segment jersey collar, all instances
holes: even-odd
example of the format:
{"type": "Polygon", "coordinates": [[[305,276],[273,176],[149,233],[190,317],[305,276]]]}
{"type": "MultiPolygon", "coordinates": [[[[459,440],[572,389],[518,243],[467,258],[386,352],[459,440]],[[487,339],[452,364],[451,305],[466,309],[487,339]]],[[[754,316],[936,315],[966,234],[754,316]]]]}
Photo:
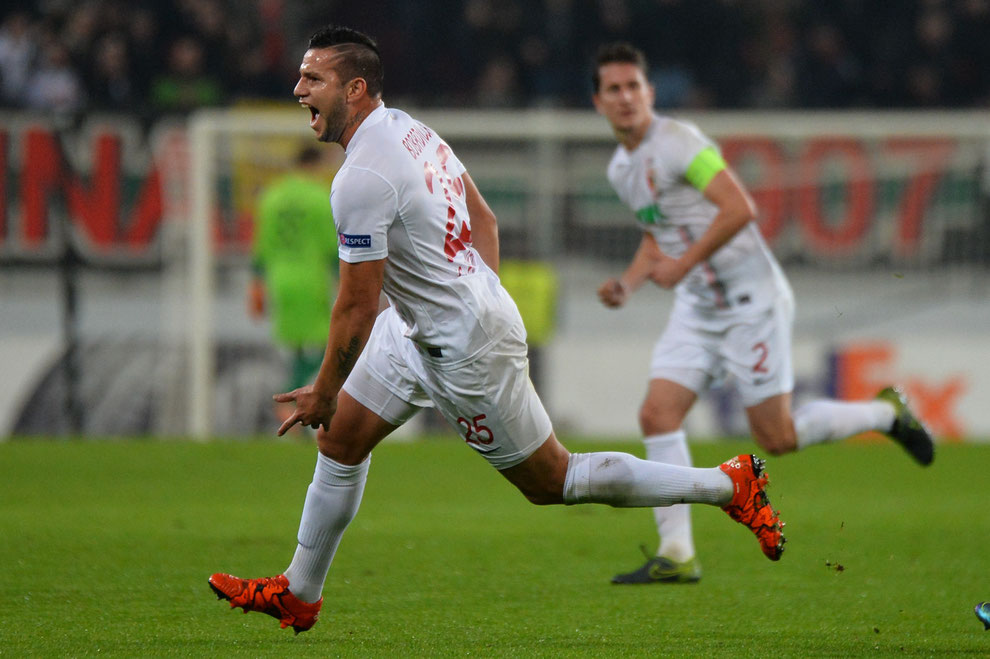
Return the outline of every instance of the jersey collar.
{"type": "Polygon", "coordinates": [[[654,112],[649,125],[641,140],[634,149],[630,150],[620,143],[619,147],[622,153],[628,158],[641,149],[651,138],[661,120],[661,116],[654,112]]]}
{"type": "Polygon", "coordinates": [[[345,154],[349,154],[354,148],[360,137],[369,127],[382,121],[386,116],[388,111],[384,103],[380,103],[360,124],[348,143],[345,154]]]}

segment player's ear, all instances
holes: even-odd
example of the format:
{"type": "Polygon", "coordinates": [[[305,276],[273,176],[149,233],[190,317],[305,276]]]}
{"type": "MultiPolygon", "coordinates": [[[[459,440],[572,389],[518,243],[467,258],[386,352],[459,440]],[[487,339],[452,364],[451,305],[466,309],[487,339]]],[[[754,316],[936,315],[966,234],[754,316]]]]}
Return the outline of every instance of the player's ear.
{"type": "Polygon", "coordinates": [[[596,92],[592,94],[592,99],[593,105],[598,113],[604,115],[602,108],[599,94],[596,92]]]}
{"type": "Polygon", "coordinates": [[[347,83],[346,94],[347,100],[356,100],[367,93],[367,81],[363,78],[359,77],[353,79],[347,83]]]}

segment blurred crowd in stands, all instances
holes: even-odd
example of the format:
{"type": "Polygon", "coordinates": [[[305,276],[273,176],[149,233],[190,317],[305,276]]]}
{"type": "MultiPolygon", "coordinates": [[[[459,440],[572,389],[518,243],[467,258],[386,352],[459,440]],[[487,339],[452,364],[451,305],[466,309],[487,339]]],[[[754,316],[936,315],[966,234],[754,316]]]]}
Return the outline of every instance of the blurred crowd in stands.
{"type": "Polygon", "coordinates": [[[212,0],[45,0],[19,4],[15,0],[0,10],[0,88],[3,106],[68,114],[81,111],[128,112],[152,116],[187,112],[195,108],[227,104],[241,98],[291,97],[292,69],[286,67],[280,1],[241,3],[212,0]]]}
{"type": "Polygon", "coordinates": [[[151,117],[246,100],[291,100],[296,68],[309,33],[330,21],[364,30],[380,40],[386,68],[386,100],[393,105],[479,107],[590,107],[589,63],[599,43],[622,39],[644,48],[650,60],[660,108],[929,108],[990,106],[990,0],[336,0],[34,0],[7,0],[0,9],[0,107],[69,114],[88,111],[129,112],[151,117]]]}

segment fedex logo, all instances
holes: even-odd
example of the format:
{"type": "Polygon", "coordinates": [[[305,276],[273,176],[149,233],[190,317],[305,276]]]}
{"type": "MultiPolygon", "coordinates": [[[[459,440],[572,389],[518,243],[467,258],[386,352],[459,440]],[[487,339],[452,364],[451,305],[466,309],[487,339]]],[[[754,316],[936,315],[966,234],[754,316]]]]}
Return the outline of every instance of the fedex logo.
{"type": "MultiPolygon", "coordinates": [[[[831,356],[827,393],[842,400],[869,400],[882,387],[896,380],[890,376],[899,361],[895,345],[887,341],[848,343],[838,348],[831,356]]],[[[924,378],[907,376],[900,378],[916,412],[939,437],[945,439],[959,439],[967,435],[965,419],[960,413],[959,407],[971,388],[970,377],[963,366],[939,381],[929,376],[924,378]]]]}
{"type": "Polygon", "coordinates": [[[355,235],[340,233],[338,235],[339,243],[341,246],[353,248],[371,248],[371,235],[355,235]]]}

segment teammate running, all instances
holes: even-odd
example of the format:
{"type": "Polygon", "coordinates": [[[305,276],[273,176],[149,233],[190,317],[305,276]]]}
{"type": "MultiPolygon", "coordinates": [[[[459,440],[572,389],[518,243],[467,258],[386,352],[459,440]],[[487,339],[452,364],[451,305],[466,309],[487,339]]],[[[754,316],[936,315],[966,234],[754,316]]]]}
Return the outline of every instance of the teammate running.
{"type": "MultiPolygon", "coordinates": [[[[676,299],[667,326],[653,349],[647,393],[639,414],[648,460],[691,466],[683,422],[701,391],[730,374],[743,401],[754,441],[774,456],[871,430],[886,432],[924,466],[934,460],[932,437],[913,415],[898,389],[884,388],[873,402],[809,401],[791,415],[792,368],[791,343],[794,305],[791,287],[755,225],[755,206],[748,192],[724,161],[716,145],[691,124],[653,113],[654,90],[648,81],[645,55],[629,44],[617,43],[600,48],[593,72],[594,106],[609,122],[619,143],[606,173],[621,200],[632,209],[643,232],[640,246],[623,274],[604,283],[597,292],[605,307],[618,308],[647,280],[675,291],[676,299]]],[[[657,552],[635,571],[613,577],[613,583],[628,584],[697,582],[702,573],[695,555],[688,505],[677,505],[653,510],[660,539],[657,552]]]]}

